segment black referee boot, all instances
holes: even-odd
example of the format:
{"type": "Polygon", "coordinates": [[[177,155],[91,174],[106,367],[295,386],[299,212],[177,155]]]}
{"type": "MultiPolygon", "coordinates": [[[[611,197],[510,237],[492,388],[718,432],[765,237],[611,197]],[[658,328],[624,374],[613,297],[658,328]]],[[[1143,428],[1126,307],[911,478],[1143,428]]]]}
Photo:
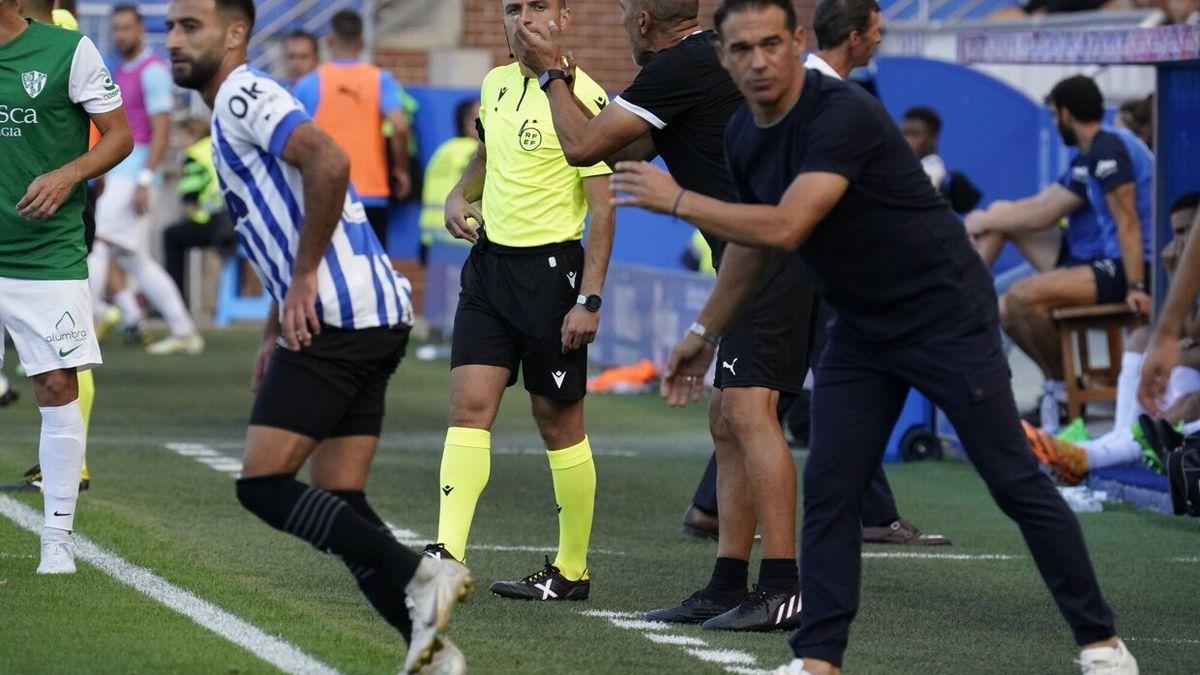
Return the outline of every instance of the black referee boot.
{"type": "Polygon", "coordinates": [[[497,581],[491,584],[490,589],[493,594],[509,599],[543,601],[581,601],[589,598],[590,584],[586,571],[583,578],[573,581],[568,579],[546,558],[545,565],[542,569],[518,581],[497,581]]]}
{"type": "Polygon", "coordinates": [[[744,598],[740,604],[724,613],[704,622],[701,627],[707,630],[750,631],[758,632],[780,630],[793,630],[800,627],[801,600],[798,588],[789,592],[766,588],[756,584],[753,591],[744,598]]]}
{"type": "Polygon", "coordinates": [[[442,543],[433,543],[426,546],[423,550],[423,555],[430,558],[449,560],[459,562],[453,555],[448,552],[442,543]]]}

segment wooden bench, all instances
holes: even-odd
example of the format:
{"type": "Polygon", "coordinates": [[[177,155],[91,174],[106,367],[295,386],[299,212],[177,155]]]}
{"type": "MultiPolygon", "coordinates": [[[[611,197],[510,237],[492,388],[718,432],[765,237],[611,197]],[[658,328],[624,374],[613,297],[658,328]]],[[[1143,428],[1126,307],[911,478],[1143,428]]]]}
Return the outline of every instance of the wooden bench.
{"type": "Polygon", "coordinates": [[[1052,311],[1052,317],[1059,331],[1069,415],[1072,419],[1083,416],[1083,408],[1087,403],[1115,401],[1117,381],[1122,361],[1124,332],[1142,324],[1145,320],[1131,311],[1122,303],[1064,308],[1052,311]],[[1108,352],[1108,366],[1099,368],[1092,365],[1087,334],[1091,329],[1106,333],[1108,352]],[[1078,350],[1078,361],[1076,357],[1076,346],[1078,350]]]}

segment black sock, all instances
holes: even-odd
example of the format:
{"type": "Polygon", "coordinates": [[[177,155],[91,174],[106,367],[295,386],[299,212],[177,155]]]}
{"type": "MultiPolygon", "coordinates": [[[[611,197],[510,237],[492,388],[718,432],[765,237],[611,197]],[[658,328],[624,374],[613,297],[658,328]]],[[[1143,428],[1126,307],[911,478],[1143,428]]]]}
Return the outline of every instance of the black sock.
{"type": "Polygon", "coordinates": [[[706,590],[712,593],[724,595],[745,594],[748,581],[748,562],[734,558],[718,557],[715,562],[712,576],[706,590]]]}
{"type": "MultiPolygon", "coordinates": [[[[374,569],[358,566],[343,560],[357,582],[359,589],[379,614],[391,625],[398,630],[407,642],[411,639],[411,620],[405,603],[404,587],[398,588],[388,580],[386,576],[377,573],[374,569]]],[[[389,537],[393,536],[382,520],[369,504],[363,491],[347,491],[331,491],[332,494],[340,498],[359,515],[389,537]]]]}
{"type": "Polygon", "coordinates": [[[303,484],[290,475],[274,475],[252,478],[244,478],[237,481],[237,496],[242,505],[272,527],[288,532],[308,542],[319,550],[342,557],[346,563],[373,569],[387,577],[390,583],[402,590],[412,578],[421,559],[420,555],[397,542],[359,514],[342,499],[328,492],[303,484]]]}
{"type": "Polygon", "coordinates": [[[787,559],[765,559],[761,559],[758,586],[780,592],[793,592],[798,586],[799,575],[795,558],[787,559]]]}

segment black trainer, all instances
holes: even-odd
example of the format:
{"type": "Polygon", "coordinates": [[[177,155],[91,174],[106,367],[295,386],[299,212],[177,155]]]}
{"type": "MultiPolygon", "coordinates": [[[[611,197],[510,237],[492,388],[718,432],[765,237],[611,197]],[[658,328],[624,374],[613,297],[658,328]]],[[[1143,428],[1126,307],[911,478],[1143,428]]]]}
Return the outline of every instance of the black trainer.
{"type": "Polygon", "coordinates": [[[424,556],[436,559],[442,559],[460,562],[453,555],[448,552],[442,543],[433,543],[426,546],[423,550],[423,554],[424,556]]]}
{"type": "Polygon", "coordinates": [[[586,572],[583,578],[573,581],[568,579],[546,558],[545,565],[542,569],[518,581],[496,581],[491,584],[490,589],[493,594],[510,599],[544,601],[582,601],[588,598],[590,590],[590,582],[586,572]]]}
{"type": "Polygon", "coordinates": [[[645,619],[649,621],[695,624],[701,623],[720,615],[738,606],[746,596],[744,589],[741,593],[729,594],[719,594],[710,592],[705,588],[694,593],[677,605],[650,611],[645,613],[645,619]]]}
{"type": "Polygon", "coordinates": [[[779,591],[763,588],[756,584],[753,591],[745,597],[739,605],[728,611],[703,623],[702,628],[709,630],[754,631],[794,630],[800,626],[801,599],[798,591],[779,591]]]}

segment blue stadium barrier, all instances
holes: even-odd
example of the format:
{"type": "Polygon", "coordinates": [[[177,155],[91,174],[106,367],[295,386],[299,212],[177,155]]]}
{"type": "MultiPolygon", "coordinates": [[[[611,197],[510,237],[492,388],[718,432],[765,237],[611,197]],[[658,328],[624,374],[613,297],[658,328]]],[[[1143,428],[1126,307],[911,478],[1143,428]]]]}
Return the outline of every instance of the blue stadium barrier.
{"type": "Polygon", "coordinates": [[[224,261],[219,281],[214,313],[214,324],[218,326],[226,326],[236,320],[247,320],[262,321],[268,314],[272,298],[265,290],[258,296],[243,296],[240,292],[242,281],[243,259],[240,254],[228,258],[224,261]]]}

